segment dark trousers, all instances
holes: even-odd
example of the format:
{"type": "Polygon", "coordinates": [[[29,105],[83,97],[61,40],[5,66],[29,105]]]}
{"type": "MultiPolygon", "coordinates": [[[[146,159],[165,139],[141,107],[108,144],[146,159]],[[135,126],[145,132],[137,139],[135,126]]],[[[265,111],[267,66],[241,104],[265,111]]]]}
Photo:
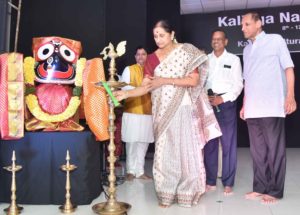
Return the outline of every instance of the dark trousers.
{"type": "Polygon", "coordinates": [[[216,112],[214,107],[216,117],[219,124],[222,132],[222,137],[218,138],[212,140],[207,143],[204,148],[204,161],[206,172],[206,183],[209,185],[216,185],[217,176],[218,168],[218,163],[219,139],[222,146],[223,155],[222,153],[222,182],[224,186],[233,186],[236,172],[237,156],[237,122],[236,101],[232,102],[227,102],[219,105],[220,112],[216,112]]]}
{"type": "Polygon", "coordinates": [[[253,191],[258,193],[267,194],[277,198],[281,198],[283,197],[286,167],[285,133],[285,126],[284,128],[285,119],[276,117],[268,117],[266,118],[254,118],[246,120],[249,132],[250,142],[250,149],[253,162],[254,177],[253,184],[253,191]]]}

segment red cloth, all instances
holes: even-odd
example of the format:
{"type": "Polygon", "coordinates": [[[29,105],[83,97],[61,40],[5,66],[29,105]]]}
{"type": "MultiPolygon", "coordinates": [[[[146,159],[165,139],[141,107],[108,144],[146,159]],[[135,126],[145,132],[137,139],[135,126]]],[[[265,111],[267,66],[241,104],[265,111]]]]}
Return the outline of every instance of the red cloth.
{"type": "Polygon", "coordinates": [[[154,76],[154,70],[156,67],[156,66],[160,64],[160,62],[158,58],[155,53],[153,53],[149,55],[148,54],[147,59],[145,63],[144,70],[144,77],[149,77],[150,75],[150,77],[154,76]]]}
{"type": "Polygon", "coordinates": [[[16,139],[24,137],[24,112],[23,97],[24,93],[23,80],[23,55],[19,53],[7,53],[0,55],[0,118],[0,134],[2,139],[16,139]],[[13,98],[9,101],[9,95],[11,95],[15,98],[13,98]],[[10,105],[10,103],[17,103],[20,105],[10,105]],[[9,90],[11,85],[13,87],[9,90]],[[10,76],[8,75],[10,72],[10,76]]]}
{"type": "Polygon", "coordinates": [[[116,129],[114,134],[115,136],[115,141],[114,139],[115,147],[116,147],[115,152],[114,151],[115,156],[119,157],[121,156],[123,152],[122,148],[123,148],[122,144],[121,135],[122,117],[122,113],[116,113],[116,118],[115,123],[116,129]]]}
{"type": "MultiPolygon", "coordinates": [[[[154,70],[160,63],[160,62],[156,54],[154,53],[153,53],[149,55],[148,54],[147,59],[145,63],[144,70],[144,77],[149,77],[150,75],[150,77],[154,76],[154,70]]],[[[198,71],[196,67],[194,71],[194,73],[198,73],[198,71]]]]}
{"type": "Polygon", "coordinates": [[[52,84],[40,84],[36,89],[36,96],[37,94],[39,104],[43,111],[44,111],[50,114],[58,114],[64,112],[67,107],[72,96],[72,89],[68,86],[64,85],[52,84]]]}

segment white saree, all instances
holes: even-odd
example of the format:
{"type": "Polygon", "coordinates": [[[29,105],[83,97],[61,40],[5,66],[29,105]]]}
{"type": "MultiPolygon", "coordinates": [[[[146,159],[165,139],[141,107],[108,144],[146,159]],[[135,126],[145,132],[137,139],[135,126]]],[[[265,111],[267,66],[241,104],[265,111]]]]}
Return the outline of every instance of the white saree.
{"type": "Polygon", "coordinates": [[[180,44],[177,48],[170,53],[154,70],[154,76],[173,78],[178,78],[186,76],[197,69],[200,75],[200,81],[197,87],[178,87],[170,85],[165,85],[152,91],[152,103],[154,126],[155,142],[156,140],[153,171],[155,187],[159,202],[164,205],[169,205],[175,202],[183,206],[189,207],[198,203],[201,195],[205,192],[206,176],[204,167],[202,149],[207,141],[221,135],[220,130],[209,102],[206,94],[202,88],[206,79],[206,66],[207,56],[196,48],[190,44],[180,44]]]}

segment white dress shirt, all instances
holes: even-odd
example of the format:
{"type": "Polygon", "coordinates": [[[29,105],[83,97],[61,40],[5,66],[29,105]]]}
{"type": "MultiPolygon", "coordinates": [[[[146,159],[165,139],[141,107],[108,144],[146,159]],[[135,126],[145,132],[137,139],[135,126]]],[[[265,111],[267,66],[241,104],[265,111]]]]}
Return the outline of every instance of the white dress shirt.
{"type": "Polygon", "coordinates": [[[134,86],[129,85],[130,83],[130,70],[128,66],[123,70],[123,71],[120,81],[123,82],[127,83],[128,85],[124,87],[122,87],[122,90],[131,90],[135,88],[134,86]]]}
{"type": "Polygon", "coordinates": [[[267,34],[263,31],[257,35],[253,43],[250,39],[248,44],[244,49],[243,53],[244,65],[245,95],[244,104],[244,117],[246,118],[276,117],[285,117],[284,104],[287,90],[286,81],[286,76],[285,71],[287,68],[294,67],[287,45],[282,36],[275,34],[267,34]]]}
{"type": "Polygon", "coordinates": [[[209,61],[209,65],[208,78],[205,86],[206,90],[212,89],[214,93],[220,94],[224,102],[231,101],[235,101],[241,92],[243,88],[242,68],[239,57],[224,50],[224,52],[218,57],[215,56],[214,52],[210,53],[208,56],[209,61]]]}

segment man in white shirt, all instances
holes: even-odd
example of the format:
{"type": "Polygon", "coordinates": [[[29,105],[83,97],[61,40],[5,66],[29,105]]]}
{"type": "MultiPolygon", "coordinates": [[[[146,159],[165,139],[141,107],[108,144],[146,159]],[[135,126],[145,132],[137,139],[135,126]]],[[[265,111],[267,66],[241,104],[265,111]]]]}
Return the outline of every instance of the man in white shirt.
{"type": "MultiPolygon", "coordinates": [[[[144,171],[145,157],[149,144],[150,143],[154,142],[154,138],[152,120],[152,111],[151,98],[150,94],[148,94],[139,97],[129,98],[125,100],[124,108],[124,112],[122,118],[122,130],[121,128],[122,141],[126,142],[126,166],[127,172],[126,179],[130,181],[135,178],[144,179],[151,179],[151,177],[145,174],[144,171]]],[[[144,64],[146,60],[147,56],[147,52],[142,46],[137,47],[135,56],[136,64],[134,64],[125,68],[122,74],[122,81],[130,84],[122,89],[124,90],[130,90],[141,85],[144,75],[144,64]]]]}
{"type": "Polygon", "coordinates": [[[221,142],[222,150],[222,183],[224,187],[224,195],[228,195],[232,194],[232,189],[234,182],[236,172],[237,154],[237,123],[236,100],[243,88],[242,71],[240,60],[237,56],[227,52],[225,48],[228,42],[225,32],[217,28],[212,34],[212,38],[211,45],[214,51],[208,55],[209,61],[209,69],[207,82],[205,87],[208,92],[210,104],[214,107],[214,111],[222,132],[222,137],[211,140],[207,143],[204,149],[204,159],[207,177],[206,181],[207,187],[207,191],[216,189],[216,184],[218,168],[218,161],[219,141],[221,142]]]}
{"type": "Polygon", "coordinates": [[[243,55],[244,63],[244,71],[245,89],[243,106],[240,112],[240,117],[246,120],[248,128],[250,141],[250,149],[253,162],[254,177],[253,182],[253,192],[247,193],[245,197],[249,199],[261,198],[261,202],[265,204],[271,204],[283,197],[286,166],[285,141],[285,115],[293,113],[296,109],[296,104],[294,94],[294,66],[287,46],[283,38],[277,34],[266,34],[262,29],[262,23],[260,15],[254,11],[243,16],[242,21],[242,30],[246,39],[248,39],[248,44],[244,49],[243,55]]]}

